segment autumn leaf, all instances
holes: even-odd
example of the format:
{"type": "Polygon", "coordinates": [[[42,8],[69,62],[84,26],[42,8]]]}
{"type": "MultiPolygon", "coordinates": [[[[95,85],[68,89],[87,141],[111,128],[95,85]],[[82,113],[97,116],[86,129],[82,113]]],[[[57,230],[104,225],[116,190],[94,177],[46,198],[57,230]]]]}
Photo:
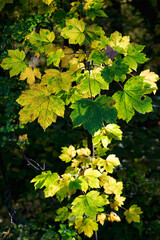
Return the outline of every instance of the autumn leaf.
{"type": "Polygon", "coordinates": [[[84,32],[85,28],[85,24],[81,18],[81,20],[75,19],[77,18],[74,18],[66,20],[66,27],[62,29],[61,35],[66,39],[69,39],[69,44],[77,44],[82,45],[85,39],[85,36],[83,32],[84,32]]]}
{"type": "Polygon", "coordinates": [[[90,238],[93,234],[95,230],[96,232],[98,229],[98,225],[94,219],[89,218],[85,218],[85,219],[82,217],[75,220],[75,227],[78,231],[80,233],[84,232],[84,234],[90,238]]]}
{"type": "Polygon", "coordinates": [[[76,154],[76,152],[75,148],[71,145],[67,148],[68,147],[63,147],[62,149],[62,153],[59,157],[61,160],[66,162],[67,163],[71,161],[73,157],[74,158],[76,154]]]}
{"type": "Polygon", "coordinates": [[[136,222],[140,222],[140,214],[144,213],[140,210],[142,209],[136,205],[132,205],[129,209],[130,210],[126,210],[124,213],[125,217],[126,215],[126,219],[128,222],[129,223],[133,222],[131,221],[136,222]]]}
{"type": "Polygon", "coordinates": [[[100,193],[96,191],[90,191],[85,195],[81,195],[77,197],[73,200],[71,210],[72,208],[72,214],[77,217],[81,217],[84,214],[89,217],[94,218],[96,217],[97,213],[101,212],[105,209],[103,207],[106,203],[106,199],[99,195],[100,193]]]}
{"type": "Polygon", "coordinates": [[[42,86],[38,84],[36,85],[31,85],[31,87],[29,90],[23,91],[21,96],[17,99],[17,101],[23,108],[19,111],[20,119],[19,117],[21,124],[25,124],[29,122],[33,122],[37,117],[39,123],[42,127],[44,130],[54,122],[56,122],[57,116],[57,115],[63,117],[64,115],[64,103],[61,99],[56,96],[53,95],[48,91],[46,86],[42,86]]]}
{"type": "Polygon", "coordinates": [[[25,57],[25,53],[24,51],[20,51],[17,49],[15,50],[8,50],[8,57],[3,59],[2,64],[1,62],[1,67],[6,70],[11,70],[9,71],[10,73],[10,77],[12,77],[19,74],[19,73],[24,71],[27,66],[26,65],[24,61],[25,57]]]}
{"type": "Polygon", "coordinates": [[[24,80],[27,79],[27,83],[30,84],[34,84],[35,82],[35,77],[39,79],[41,79],[41,71],[40,73],[39,69],[35,68],[33,69],[30,67],[26,67],[24,71],[22,72],[20,76],[20,80],[24,80]]]}
{"type": "Polygon", "coordinates": [[[51,87],[49,88],[51,92],[56,93],[60,92],[61,90],[68,91],[70,89],[71,85],[71,75],[67,72],[62,72],[62,73],[55,69],[47,69],[42,77],[41,85],[48,85],[51,87]]]}
{"type": "Polygon", "coordinates": [[[113,221],[119,222],[121,221],[120,217],[116,214],[117,213],[111,212],[108,218],[108,221],[115,222],[113,221]]]}
{"type": "Polygon", "coordinates": [[[125,84],[124,87],[124,91],[119,91],[117,92],[112,96],[116,103],[114,105],[118,112],[118,117],[129,122],[135,113],[135,110],[143,114],[147,112],[151,112],[152,110],[152,103],[151,105],[152,99],[145,95],[145,94],[149,93],[151,88],[150,89],[150,84],[146,83],[144,83],[143,79],[145,78],[141,76],[136,76],[138,77],[133,77],[128,80],[125,84]]]}
{"type": "Polygon", "coordinates": [[[85,170],[84,175],[88,184],[91,188],[97,188],[101,187],[99,185],[99,181],[98,177],[102,176],[101,175],[101,174],[98,170],[94,170],[91,168],[89,168],[85,170]]]}
{"type": "Polygon", "coordinates": [[[53,63],[53,65],[57,66],[58,68],[59,66],[59,64],[61,59],[64,55],[64,53],[62,49],[59,49],[55,52],[50,52],[48,55],[47,61],[47,65],[49,65],[53,63]]]}
{"type": "Polygon", "coordinates": [[[100,214],[98,214],[97,217],[97,223],[98,221],[102,224],[100,225],[104,225],[104,223],[106,219],[106,214],[102,213],[100,214]]]}
{"type": "Polygon", "coordinates": [[[140,73],[141,74],[139,75],[144,77],[143,81],[146,83],[150,84],[151,88],[151,92],[153,88],[153,92],[155,95],[157,88],[158,90],[158,88],[155,82],[157,82],[159,80],[159,76],[155,73],[154,72],[150,72],[150,70],[149,69],[145,70],[140,73]]]}
{"type": "Polygon", "coordinates": [[[60,208],[56,211],[57,215],[55,219],[55,221],[59,221],[63,223],[63,222],[67,220],[69,215],[69,212],[67,207],[63,207],[61,208],[60,208]]]}

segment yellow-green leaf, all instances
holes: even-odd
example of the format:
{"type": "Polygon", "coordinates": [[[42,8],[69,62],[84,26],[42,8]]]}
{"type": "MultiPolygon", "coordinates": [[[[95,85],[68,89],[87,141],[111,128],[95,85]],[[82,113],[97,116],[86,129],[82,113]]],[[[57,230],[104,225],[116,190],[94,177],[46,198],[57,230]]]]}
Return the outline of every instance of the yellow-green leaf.
{"type": "Polygon", "coordinates": [[[80,218],[78,218],[75,222],[75,227],[78,231],[80,233],[84,232],[84,234],[90,238],[93,234],[95,230],[96,232],[98,229],[98,225],[95,220],[88,218],[83,219],[82,217],[80,218]]]}
{"type": "Polygon", "coordinates": [[[71,19],[66,20],[66,27],[62,30],[61,34],[65,39],[69,39],[69,44],[77,44],[82,45],[85,39],[85,36],[83,32],[84,32],[85,28],[85,24],[82,19],[80,20],[79,20],[75,18],[71,19]]]}
{"type": "Polygon", "coordinates": [[[140,210],[142,209],[136,205],[132,205],[129,209],[130,210],[126,210],[124,213],[125,217],[126,215],[126,221],[127,219],[128,223],[131,223],[132,221],[136,222],[140,222],[140,214],[144,213],[140,210]]]}
{"type": "Polygon", "coordinates": [[[58,49],[56,52],[52,52],[48,54],[47,63],[47,65],[49,65],[53,63],[53,65],[57,66],[58,68],[61,58],[64,57],[64,53],[62,49],[58,49]]]}
{"type": "Polygon", "coordinates": [[[86,169],[84,173],[84,175],[87,181],[89,186],[92,188],[97,188],[101,187],[99,185],[99,181],[98,177],[102,176],[101,175],[101,174],[98,170],[94,170],[91,168],[87,169],[86,169]]]}
{"type": "Polygon", "coordinates": [[[39,69],[36,68],[32,69],[31,67],[26,67],[24,71],[22,72],[20,76],[20,80],[24,80],[27,79],[27,83],[30,84],[34,84],[35,82],[35,77],[38,77],[36,78],[41,79],[41,71],[40,73],[39,69]]]}
{"type": "Polygon", "coordinates": [[[42,127],[44,130],[54,122],[56,122],[57,116],[57,115],[63,117],[64,115],[64,103],[61,99],[56,96],[51,95],[46,86],[38,85],[31,85],[31,89],[29,90],[23,91],[22,94],[17,100],[18,103],[23,106],[19,113],[20,117],[20,121],[23,125],[29,122],[33,122],[37,117],[39,123],[42,127]]]}
{"type": "Polygon", "coordinates": [[[53,40],[54,42],[55,36],[54,32],[50,32],[48,29],[40,29],[40,32],[38,33],[34,33],[29,36],[29,40],[31,44],[32,44],[37,48],[40,53],[44,53],[45,52],[46,54],[50,53],[50,52],[55,50],[55,48],[53,44],[52,45],[53,40]]]}
{"type": "Polygon", "coordinates": [[[50,86],[50,90],[54,93],[55,92],[57,93],[62,90],[68,91],[70,89],[71,85],[71,76],[70,74],[66,72],[62,72],[62,73],[55,69],[47,69],[45,72],[45,73],[42,78],[41,85],[48,85],[50,86]]]}
{"type": "Polygon", "coordinates": [[[23,72],[26,67],[27,67],[25,63],[24,62],[25,57],[25,53],[24,51],[20,51],[17,49],[15,50],[8,50],[8,57],[3,59],[2,64],[1,62],[1,67],[6,70],[10,70],[10,77],[12,77],[19,74],[21,72],[23,72]]]}

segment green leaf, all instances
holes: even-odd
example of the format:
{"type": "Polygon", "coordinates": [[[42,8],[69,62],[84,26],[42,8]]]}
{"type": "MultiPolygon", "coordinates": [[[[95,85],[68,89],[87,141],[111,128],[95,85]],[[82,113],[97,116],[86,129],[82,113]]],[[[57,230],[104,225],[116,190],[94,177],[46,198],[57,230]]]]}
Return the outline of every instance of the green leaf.
{"type": "Polygon", "coordinates": [[[88,99],[83,99],[79,100],[71,106],[74,109],[71,114],[71,118],[75,127],[80,125],[83,124],[85,129],[87,129],[93,136],[96,131],[97,131],[102,128],[103,124],[103,121],[110,123],[115,123],[117,116],[117,112],[115,108],[110,107],[110,104],[112,99],[109,97],[104,96],[100,96],[93,102],[92,100],[88,99]]]}
{"type": "Polygon", "coordinates": [[[143,79],[145,78],[138,76],[137,77],[133,77],[128,80],[124,86],[124,91],[119,91],[112,96],[113,98],[116,102],[115,106],[118,112],[118,118],[121,118],[126,121],[129,122],[133,116],[135,112],[135,110],[143,114],[147,112],[153,111],[152,110],[152,103],[151,105],[152,99],[147,96],[144,95],[150,92],[150,85],[146,83],[144,83],[143,79]]]}
{"type": "Polygon", "coordinates": [[[109,83],[113,81],[113,80],[118,81],[124,82],[126,78],[126,73],[130,72],[129,71],[129,67],[123,60],[120,56],[116,56],[118,57],[116,59],[111,66],[106,66],[102,71],[102,76],[107,83],[109,83]]]}
{"type": "Polygon", "coordinates": [[[84,234],[90,238],[93,234],[95,230],[96,232],[98,229],[98,225],[94,219],[87,218],[83,219],[84,218],[80,218],[76,220],[75,223],[75,227],[78,231],[78,233],[80,233],[84,232],[84,234]]]}
{"type": "Polygon", "coordinates": [[[8,56],[10,56],[4,59],[3,60],[1,64],[1,67],[6,70],[10,70],[10,77],[12,77],[19,74],[19,73],[24,71],[27,66],[26,65],[23,61],[25,58],[25,53],[24,51],[20,51],[18,49],[14,50],[8,50],[8,56]]]}
{"type": "Polygon", "coordinates": [[[39,33],[34,33],[29,36],[29,40],[31,44],[32,44],[37,48],[40,53],[45,53],[47,54],[54,50],[54,45],[52,44],[53,40],[54,42],[55,36],[54,32],[51,32],[47,29],[40,29],[40,33],[38,34],[39,33]]]}
{"type": "Polygon", "coordinates": [[[144,49],[144,46],[138,45],[133,46],[129,45],[127,50],[127,54],[123,59],[129,67],[136,71],[137,69],[138,63],[144,63],[150,59],[145,57],[147,56],[143,53],[140,52],[144,49]]]}
{"type": "Polygon", "coordinates": [[[84,214],[89,217],[94,218],[96,217],[97,213],[101,212],[105,209],[102,207],[106,204],[106,200],[101,196],[99,195],[100,193],[96,191],[91,191],[85,195],[81,195],[78,197],[76,197],[72,203],[72,208],[71,206],[72,212],[72,214],[77,217],[81,217],[84,214]]]}
{"type": "Polygon", "coordinates": [[[105,56],[105,51],[93,50],[90,54],[88,60],[88,61],[92,61],[93,60],[95,64],[99,64],[104,63],[109,60],[108,59],[108,58],[105,57],[104,54],[105,56]]]}
{"type": "Polygon", "coordinates": [[[64,103],[61,99],[56,96],[50,95],[52,94],[48,91],[46,86],[42,86],[37,84],[38,85],[32,85],[30,90],[23,91],[21,96],[17,99],[17,102],[24,108],[22,108],[19,113],[20,117],[20,123],[25,124],[29,122],[33,122],[37,117],[39,123],[42,127],[44,130],[54,122],[56,122],[57,116],[57,115],[63,117],[64,115],[64,103]]]}
{"type": "Polygon", "coordinates": [[[71,85],[71,75],[67,72],[62,72],[62,73],[55,69],[47,69],[45,72],[45,73],[42,78],[41,85],[48,85],[51,87],[49,88],[51,92],[56,93],[60,92],[61,90],[68,91],[70,89],[71,85]]]}
{"type": "Polygon", "coordinates": [[[98,170],[94,170],[91,168],[87,169],[86,169],[84,173],[84,175],[88,184],[91,188],[97,188],[101,187],[99,185],[99,181],[98,177],[102,176],[101,175],[101,174],[98,170]]]}
{"type": "Polygon", "coordinates": [[[46,188],[50,188],[50,186],[54,184],[54,182],[58,180],[59,178],[59,177],[58,173],[53,173],[52,175],[51,171],[45,171],[47,172],[42,172],[41,174],[36,176],[36,177],[31,180],[31,183],[34,183],[35,190],[40,189],[44,187],[46,188]]]}
{"type": "Polygon", "coordinates": [[[66,27],[62,29],[61,35],[66,39],[69,39],[69,44],[77,44],[82,45],[85,39],[85,36],[83,32],[84,32],[85,28],[85,24],[82,19],[80,20],[79,20],[75,18],[71,19],[66,20],[66,27]]]}
{"type": "Polygon", "coordinates": [[[132,205],[129,209],[130,210],[126,210],[124,213],[125,217],[126,215],[126,219],[128,222],[129,223],[133,222],[131,221],[136,222],[140,222],[140,214],[144,213],[140,210],[142,209],[136,205],[132,205]]]}
{"type": "Polygon", "coordinates": [[[56,216],[55,221],[59,221],[63,223],[63,222],[67,220],[69,215],[69,212],[67,207],[61,207],[63,208],[59,208],[56,212],[58,216],[56,216]]]}

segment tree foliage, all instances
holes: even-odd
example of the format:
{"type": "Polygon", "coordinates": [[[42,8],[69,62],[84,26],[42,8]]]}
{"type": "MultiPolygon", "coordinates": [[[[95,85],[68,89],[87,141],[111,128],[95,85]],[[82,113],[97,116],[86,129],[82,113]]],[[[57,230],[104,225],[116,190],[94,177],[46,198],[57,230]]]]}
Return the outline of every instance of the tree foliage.
{"type": "MultiPolygon", "coordinates": [[[[143,114],[153,111],[152,100],[148,95],[157,91],[158,75],[148,69],[139,73],[137,69],[139,64],[142,64],[149,60],[143,52],[144,46],[130,43],[130,36],[124,36],[117,31],[107,36],[101,26],[94,22],[97,17],[106,18],[104,10],[105,5],[104,1],[71,2],[67,8],[62,9],[60,1],[48,0],[33,1],[29,3],[41,14],[48,14],[49,19],[54,18],[52,25],[30,30],[23,38],[22,42],[12,49],[8,49],[8,54],[2,57],[1,67],[5,70],[9,70],[10,78],[15,77],[19,80],[26,80],[23,90],[16,101],[21,107],[19,114],[20,125],[31,123],[37,119],[44,131],[56,123],[59,117],[65,118],[69,116],[75,128],[82,126],[92,137],[92,152],[87,148],[63,147],[60,159],[65,162],[70,164],[62,174],[41,169],[42,173],[33,178],[35,189],[43,189],[46,198],[55,196],[64,206],[58,209],[55,221],[68,222],[69,226],[75,226],[79,234],[83,233],[90,238],[98,228],[98,222],[103,225],[105,221],[121,221],[121,219],[113,210],[117,211],[121,208],[125,210],[124,215],[129,223],[133,222],[140,222],[141,208],[133,204],[128,210],[123,207],[125,199],[122,195],[123,183],[110,176],[116,166],[121,164],[116,154],[108,154],[107,158],[102,158],[104,152],[113,139],[122,140],[122,132],[117,124],[118,119],[122,119],[128,123],[137,112],[143,114]],[[44,66],[40,67],[39,63],[42,56],[45,60],[44,66]],[[119,89],[110,90],[115,83],[119,89]],[[62,20],[58,18],[59,13],[63,15],[62,20]],[[67,197],[69,204],[64,203],[67,197]]],[[[26,2],[23,7],[29,12],[30,6],[26,2]]],[[[20,137],[20,142],[25,142],[26,138],[20,137]]],[[[11,1],[5,1],[1,8],[11,1]]]]}

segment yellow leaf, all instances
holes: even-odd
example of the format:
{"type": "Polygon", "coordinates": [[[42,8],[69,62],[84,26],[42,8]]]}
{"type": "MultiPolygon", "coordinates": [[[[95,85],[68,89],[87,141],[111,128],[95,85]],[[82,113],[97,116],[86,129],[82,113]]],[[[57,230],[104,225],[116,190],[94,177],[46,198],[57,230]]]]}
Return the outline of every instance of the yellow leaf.
{"type": "Polygon", "coordinates": [[[38,84],[34,84],[36,85],[31,85],[30,89],[22,92],[22,94],[17,100],[17,102],[23,106],[19,113],[20,117],[20,121],[23,125],[29,122],[33,122],[38,117],[38,121],[44,130],[49,126],[50,126],[52,122],[56,122],[57,116],[57,115],[63,117],[64,115],[64,103],[59,97],[51,95],[46,86],[42,86],[38,84]]]}
{"type": "Polygon", "coordinates": [[[77,150],[77,154],[80,156],[90,156],[91,152],[90,149],[86,148],[82,148],[77,150]]]}
{"type": "Polygon", "coordinates": [[[154,72],[150,72],[150,70],[149,69],[142,71],[140,74],[140,76],[144,76],[145,77],[143,81],[146,83],[150,84],[151,88],[155,89],[153,91],[154,95],[155,94],[157,89],[158,89],[156,84],[155,81],[156,83],[159,79],[159,76],[155,73],[154,72]]]}
{"type": "Polygon", "coordinates": [[[74,52],[72,48],[69,48],[65,46],[63,50],[64,53],[64,57],[61,57],[62,63],[61,61],[61,65],[64,69],[64,67],[68,67],[68,62],[72,60],[74,57],[74,52]]]}
{"type": "Polygon", "coordinates": [[[49,85],[51,87],[50,90],[51,91],[58,93],[59,92],[62,90],[67,91],[70,89],[71,85],[71,75],[67,72],[62,72],[62,73],[55,69],[47,69],[45,72],[45,73],[42,78],[41,84],[44,85],[49,85]]]}
{"type": "Polygon", "coordinates": [[[115,195],[114,200],[114,202],[110,204],[111,208],[114,208],[117,212],[120,206],[121,207],[123,205],[126,198],[119,195],[115,195]]]}
{"type": "Polygon", "coordinates": [[[84,64],[83,63],[79,63],[77,58],[71,58],[73,59],[69,61],[68,64],[70,73],[72,74],[77,71],[77,70],[82,69],[84,68],[84,64]]]}
{"type": "Polygon", "coordinates": [[[115,222],[113,221],[119,222],[121,221],[120,217],[116,214],[117,213],[111,212],[108,218],[108,221],[115,222]]]}
{"type": "Polygon", "coordinates": [[[117,31],[115,31],[115,32],[111,34],[110,38],[108,40],[108,45],[114,48],[117,47],[121,48],[121,50],[122,48],[124,52],[127,52],[127,48],[130,43],[130,37],[128,36],[123,36],[122,38],[122,34],[117,31]]]}
{"type": "Polygon", "coordinates": [[[75,227],[78,231],[80,233],[84,232],[84,234],[90,238],[93,234],[93,232],[98,230],[98,225],[95,220],[89,218],[83,219],[83,217],[81,217],[76,220],[75,221],[75,227]]]}
{"type": "Polygon", "coordinates": [[[27,134],[22,134],[24,135],[19,135],[19,139],[18,140],[19,142],[23,142],[28,139],[28,138],[27,134]]]}
{"type": "Polygon", "coordinates": [[[102,213],[100,214],[98,214],[97,217],[97,223],[99,221],[103,226],[106,219],[106,214],[102,213]]]}
{"type": "Polygon", "coordinates": [[[27,79],[27,83],[30,84],[34,84],[35,82],[35,77],[39,78],[40,80],[41,78],[41,74],[39,70],[39,69],[36,68],[32,69],[31,67],[27,67],[21,74],[20,76],[20,80],[24,80],[27,79]]]}
{"type": "Polygon", "coordinates": [[[53,0],[41,0],[48,5],[49,5],[53,2],[55,1],[53,0]]]}

